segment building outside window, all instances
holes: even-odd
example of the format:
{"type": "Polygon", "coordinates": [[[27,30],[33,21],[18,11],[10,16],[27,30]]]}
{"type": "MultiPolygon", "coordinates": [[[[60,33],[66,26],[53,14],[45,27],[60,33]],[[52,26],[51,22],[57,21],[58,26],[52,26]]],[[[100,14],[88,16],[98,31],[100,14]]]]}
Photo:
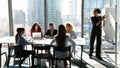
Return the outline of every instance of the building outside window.
{"type": "Polygon", "coordinates": [[[44,30],[42,31],[45,31],[44,26],[45,28],[45,21],[46,19],[47,29],[49,28],[49,23],[53,22],[55,26],[56,30],[59,25],[60,24],[64,24],[64,26],[67,21],[73,22],[72,23],[75,27],[74,26],[74,30],[76,30],[76,34],[80,36],[81,28],[81,1],[77,0],[65,0],[67,1],[61,0],[46,0],[46,13],[45,10],[45,0],[19,0],[21,1],[12,0],[13,8],[14,29],[14,32],[17,27],[22,27],[23,25],[26,29],[26,31],[27,33],[25,34],[29,35],[30,28],[33,24],[34,23],[36,22],[39,23],[40,27],[44,30]],[[20,18],[23,22],[24,20],[24,24],[22,23],[16,23],[16,21],[19,21],[20,22],[20,18]],[[19,6],[22,4],[23,4],[23,6],[19,6]],[[45,19],[45,14],[47,15],[45,19]],[[18,20],[17,17],[17,16],[19,16],[18,20]],[[20,14],[17,14],[18,13],[20,14]]]}
{"type": "Polygon", "coordinates": [[[0,37],[4,36],[8,36],[9,34],[9,25],[8,12],[8,1],[6,0],[0,0],[0,37]],[[7,28],[6,29],[6,27],[7,27],[7,28]]]}

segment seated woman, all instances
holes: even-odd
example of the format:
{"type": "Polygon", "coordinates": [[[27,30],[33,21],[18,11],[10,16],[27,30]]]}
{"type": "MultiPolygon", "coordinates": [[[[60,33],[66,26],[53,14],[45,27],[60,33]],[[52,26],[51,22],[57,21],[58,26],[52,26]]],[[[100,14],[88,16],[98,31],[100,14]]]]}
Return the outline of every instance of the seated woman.
{"type": "Polygon", "coordinates": [[[28,45],[32,44],[26,40],[22,35],[25,33],[25,29],[23,28],[17,28],[17,33],[15,37],[15,40],[16,44],[21,46],[22,48],[22,53],[21,54],[23,55],[21,55],[23,58],[20,63],[21,65],[25,59],[31,54],[32,54],[32,66],[34,62],[33,61],[33,56],[34,52],[32,51],[28,51],[23,48],[27,45],[28,45]]]}
{"type": "MultiPolygon", "coordinates": [[[[59,25],[58,29],[58,33],[56,37],[55,36],[51,43],[51,46],[55,41],[56,43],[56,45],[59,46],[67,46],[69,41],[72,45],[75,45],[75,42],[68,36],[66,36],[66,30],[64,26],[65,25],[59,25]]],[[[56,52],[58,58],[64,58],[68,56],[68,53],[66,52],[58,52],[60,51],[56,52]],[[62,55],[62,56],[61,57],[61,55],[62,55]]],[[[64,60],[64,64],[65,68],[66,68],[67,64],[67,62],[68,61],[64,60]]]]}
{"type": "Polygon", "coordinates": [[[31,33],[31,37],[33,37],[33,33],[36,32],[41,32],[41,37],[42,35],[42,30],[38,23],[34,23],[30,31],[31,33]]]}
{"type": "Polygon", "coordinates": [[[77,38],[77,37],[74,31],[73,30],[73,26],[69,23],[67,23],[66,26],[66,34],[67,32],[70,36],[70,37],[74,39],[77,38]]]}

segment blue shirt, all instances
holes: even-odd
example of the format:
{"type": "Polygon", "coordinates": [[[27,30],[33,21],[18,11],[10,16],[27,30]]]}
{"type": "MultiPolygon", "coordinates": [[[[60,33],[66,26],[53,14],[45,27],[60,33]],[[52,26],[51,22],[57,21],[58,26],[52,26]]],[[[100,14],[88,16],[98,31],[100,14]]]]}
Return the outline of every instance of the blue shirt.
{"type": "Polygon", "coordinates": [[[77,37],[74,31],[71,31],[70,33],[70,37],[73,38],[77,38],[77,37]]]}
{"type": "Polygon", "coordinates": [[[25,46],[26,45],[30,45],[31,43],[26,40],[26,39],[21,36],[19,36],[17,41],[18,43],[16,44],[21,45],[22,45],[23,49],[25,46]]]}

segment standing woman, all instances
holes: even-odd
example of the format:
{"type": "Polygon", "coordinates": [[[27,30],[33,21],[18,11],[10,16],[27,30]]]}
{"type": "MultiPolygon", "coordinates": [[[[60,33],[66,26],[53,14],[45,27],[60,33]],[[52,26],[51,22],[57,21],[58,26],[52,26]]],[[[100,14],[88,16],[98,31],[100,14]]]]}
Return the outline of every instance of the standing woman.
{"type": "MultiPolygon", "coordinates": [[[[31,38],[33,36],[33,32],[42,32],[42,30],[41,27],[39,26],[39,24],[35,23],[33,25],[30,32],[31,32],[31,38]]],[[[41,34],[42,34],[42,33],[41,34]]],[[[41,35],[42,36],[42,35],[41,35]]]]}
{"type": "Polygon", "coordinates": [[[91,19],[93,26],[90,39],[90,54],[89,55],[90,59],[92,59],[92,55],[94,47],[93,48],[95,39],[96,37],[96,57],[100,60],[102,60],[101,53],[101,40],[102,28],[101,30],[102,26],[102,22],[105,18],[105,16],[102,16],[102,17],[98,15],[102,12],[101,11],[99,8],[95,8],[97,9],[94,9],[93,14],[95,15],[91,17],[91,19]]]}

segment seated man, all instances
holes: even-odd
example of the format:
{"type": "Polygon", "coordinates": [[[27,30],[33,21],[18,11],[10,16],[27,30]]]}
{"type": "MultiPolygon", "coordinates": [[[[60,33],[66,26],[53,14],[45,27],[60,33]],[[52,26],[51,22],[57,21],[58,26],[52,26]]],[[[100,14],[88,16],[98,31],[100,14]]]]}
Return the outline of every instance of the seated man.
{"type": "Polygon", "coordinates": [[[48,38],[52,38],[57,34],[57,30],[53,28],[55,27],[54,26],[53,23],[50,23],[49,26],[49,28],[45,34],[45,37],[48,38]]]}

